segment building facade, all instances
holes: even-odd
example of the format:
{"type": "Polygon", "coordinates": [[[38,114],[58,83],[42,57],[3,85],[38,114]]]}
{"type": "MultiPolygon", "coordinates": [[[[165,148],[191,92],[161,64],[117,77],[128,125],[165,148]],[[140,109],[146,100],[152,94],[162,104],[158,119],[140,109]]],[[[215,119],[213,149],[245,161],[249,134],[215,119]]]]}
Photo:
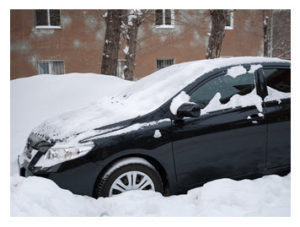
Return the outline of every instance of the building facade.
{"type": "MultiPolygon", "coordinates": [[[[21,78],[38,74],[59,74],[76,72],[83,73],[100,73],[105,33],[105,10],[11,10],[11,79],[21,78]]],[[[138,79],[169,65],[187,61],[204,59],[209,38],[211,26],[209,10],[151,10],[151,14],[139,28],[138,35],[136,63],[134,78],[138,79]]],[[[263,10],[232,10],[227,19],[221,56],[225,57],[232,56],[263,56],[263,10]]],[[[125,48],[124,44],[120,49],[118,73],[121,77],[125,48]]]]}

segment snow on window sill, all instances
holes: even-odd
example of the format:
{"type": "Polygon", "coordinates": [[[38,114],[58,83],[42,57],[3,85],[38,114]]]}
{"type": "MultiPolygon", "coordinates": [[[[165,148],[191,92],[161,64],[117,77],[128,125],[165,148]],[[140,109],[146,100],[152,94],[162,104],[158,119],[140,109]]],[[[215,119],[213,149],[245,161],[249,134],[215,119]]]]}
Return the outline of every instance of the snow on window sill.
{"type": "Polygon", "coordinates": [[[225,26],[225,30],[233,30],[233,26],[225,26]]]}
{"type": "Polygon", "coordinates": [[[53,25],[49,26],[47,25],[43,25],[41,26],[40,24],[39,26],[35,26],[36,29],[62,29],[62,27],[60,26],[51,26],[53,25]]]}
{"type": "Polygon", "coordinates": [[[173,25],[172,25],[156,25],[153,27],[158,28],[169,28],[167,29],[172,28],[176,27],[173,25]]]}

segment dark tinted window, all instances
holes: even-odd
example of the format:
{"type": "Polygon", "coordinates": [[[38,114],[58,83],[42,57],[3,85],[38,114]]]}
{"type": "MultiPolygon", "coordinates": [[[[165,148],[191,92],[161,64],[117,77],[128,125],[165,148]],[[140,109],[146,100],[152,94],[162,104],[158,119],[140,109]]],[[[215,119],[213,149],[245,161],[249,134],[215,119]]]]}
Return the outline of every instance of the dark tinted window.
{"type": "Polygon", "coordinates": [[[226,19],[225,24],[226,27],[232,27],[233,23],[233,12],[228,12],[225,19],[226,19]]]}
{"type": "Polygon", "coordinates": [[[158,25],[162,25],[163,23],[163,10],[155,10],[155,24],[158,25]]]}
{"type": "Polygon", "coordinates": [[[35,10],[36,24],[36,26],[59,26],[60,24],[60,10],[35,10]]]}
{"type": "Polygon", "coordinates": [[[60,10],[50,10],[50,24],[54,26],[59,26],[60,24],[60,10]]]}
{"type": "Polygon", "coordinates": [[[47,62],[38,62],[38,74],[49,74],[49,63],[47,62]]]}
{"type": "Polygon", "coordinates": [[[174,59],[172,58],[168,59],[157,59],[157,70],[170,66],[174,64],[174,59]]]}
{"type": "Polygon", "coordinates": [[[48,25],[47,10],[35,10],[36,20],[36,25],[39,26],[48,25]]]}
{"type": "Polygon", "coordinates": [[[267,87],[271,87],[273,89],[277,90],[281,92],[289,93],[290,91],[290,69],[264,69],[264,75],[267,87]]]}
{"type": "Polygon", "coordinates": [[[171,25],[171,10],[165,10],[165,24],[167,25],[171,25]]]}
{"type": "Polygon", "coordinates": [[[62,61],[42,61],[38,62],[38,74],[51,74],[55,75],[64,74],[64,62],[62,61]]]}
{"type": "Polygon", "coordinates": [[[211,80],[207,82],[192,93],[190,101],[199,104],[201,109],[207,106],[213,97],[218,93],[220,93],[221,97],[219,101],[223,104],[229,102],[230,98],[236,94],[243,95],[249,94],[255,88],[254,75],[249,73],[245,73],[247,74],[240,75],[234,78],[230,76],[226,75],[220,76],[211,80]]]}

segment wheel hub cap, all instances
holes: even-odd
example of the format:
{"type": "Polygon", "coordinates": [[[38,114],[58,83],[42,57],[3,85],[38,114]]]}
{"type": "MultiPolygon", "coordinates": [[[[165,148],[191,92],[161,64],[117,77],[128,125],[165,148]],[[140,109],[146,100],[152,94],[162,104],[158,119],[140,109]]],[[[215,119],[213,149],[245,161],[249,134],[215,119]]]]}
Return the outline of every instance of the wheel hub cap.
{"type": "Polygon", "coordinates": [[[142,172],[138,171],[129,171],[119,176],[113,183],[111,187],[109,192],[109,196],[111,196],[122,193],[122,192],[134,190],[155,190],[155,188],[152,180],[149,176],[142,172]]]}

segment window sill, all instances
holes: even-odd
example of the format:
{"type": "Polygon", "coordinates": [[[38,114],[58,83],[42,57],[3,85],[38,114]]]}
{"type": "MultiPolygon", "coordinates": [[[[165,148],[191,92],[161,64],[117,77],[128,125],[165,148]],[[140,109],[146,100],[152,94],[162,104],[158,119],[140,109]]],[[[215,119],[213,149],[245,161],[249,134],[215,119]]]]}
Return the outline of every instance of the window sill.
{"type": "Polygon", "coordinates": [[[225,30],[232,30],[235,29],[231,26],[225,26],[225,30]]]}
{"type": "Polygon", "coordinates": [[[62,27],[60,26],[50,26],[44,25],[46,26],[35,26],[36,29],[62,29],[62,27]]]}
{"type": "Polygon", "coordinates": [[[162,28],[165,29],[163,28],[170,29],[175,27],[175,25],[174,25],[155,25],[154,28],[162,28]]]}

